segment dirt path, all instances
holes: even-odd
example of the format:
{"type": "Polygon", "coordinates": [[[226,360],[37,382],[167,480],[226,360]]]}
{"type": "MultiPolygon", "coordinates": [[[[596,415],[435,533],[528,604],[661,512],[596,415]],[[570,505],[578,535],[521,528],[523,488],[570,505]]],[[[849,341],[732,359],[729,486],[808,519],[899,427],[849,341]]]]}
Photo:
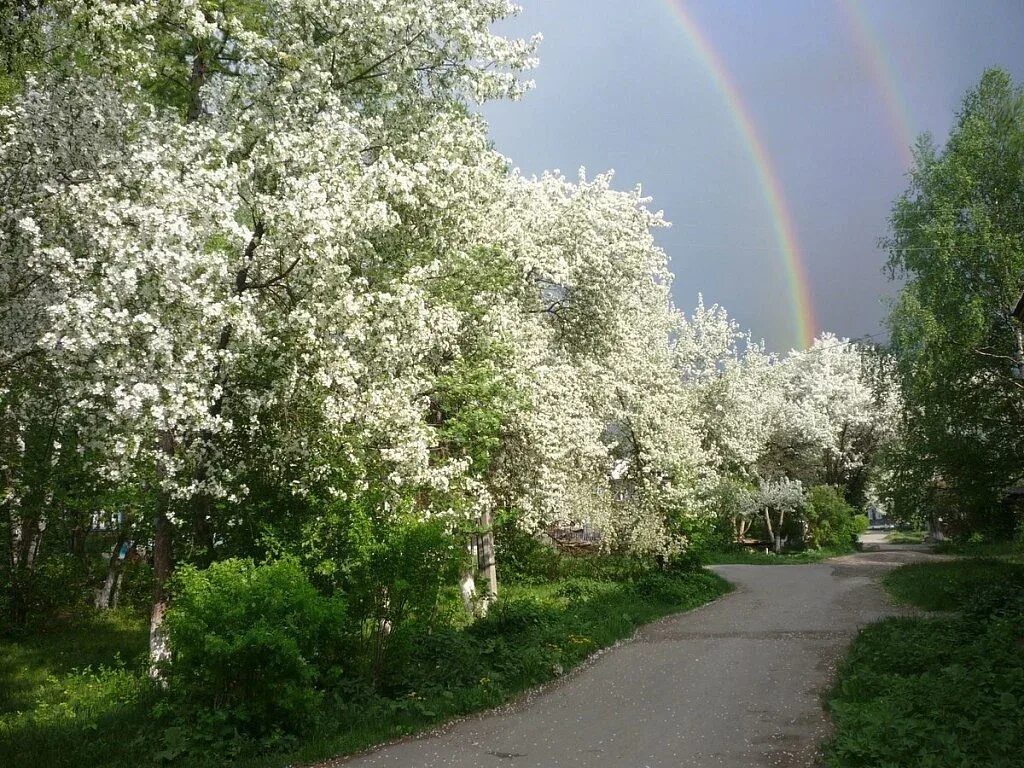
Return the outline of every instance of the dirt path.
{"type": "Polygon", "coordinates": [[[329,765],[417,768],[563,768],[582,766],[598,768],[734,768],[813,766],[818,743],[827,735],[828,724],[821,702],[835,664],[858,627],[895,611],[874,578],[899,563],[932,557],[920,551],[888,547],[817,564],[772,566],[722,565],[714,569],[738,586],[735,592],[707,606],[648,625],[635,639],[601,656],[589,667],[511,709],[467,720],[434,734],[394,744],[362,756],[329,765]]]}

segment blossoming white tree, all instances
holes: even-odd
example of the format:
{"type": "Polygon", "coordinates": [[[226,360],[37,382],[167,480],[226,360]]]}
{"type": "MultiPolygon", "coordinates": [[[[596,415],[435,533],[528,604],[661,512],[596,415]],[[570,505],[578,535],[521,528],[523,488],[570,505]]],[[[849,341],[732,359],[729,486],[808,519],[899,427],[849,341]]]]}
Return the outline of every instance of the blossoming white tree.
{"type": "MultiPolygon", "coordinates": [[[[34,328],[25,332],[26,348],[46,348],[78,413],[88,420],[92,437],[107,442],[107,472],[118,475],[154,467],[162,499],[155,531],[157,585],[169,571],[171,526],[187,510],[201,537],[213,498],[243,494],[236,454],[226,461],[228,446],[249,434],[282,451],[274,460],[293,463],[307,446],[266,436],[273,426],[260,419],[293,399],[318,408],[317,421],[339,436],[355,421],[362,436],[398,434],[383,451],[398,478],[427,467],[428,428],[421,420],[424,365],[450,338],[455,322],[442,307],[431,310],[423,284],[430,266],[401,244],[425,200],[434,211],[457,205],[469,186],[449,184],[462,168],[492,165],[480,127],[460,109],[461,99],[516,95],[523,90],[513,71],[528,66],[530,45],[491,35],[489,23],[515,9],[506,2],[353,3],[349,2],[207,3],[183,1],[162,4],[54,3],[54,36],[69,35],[89,71],[60,61],[5,112],[4,167],[21,168],[4,206],[15,248],[42,278],[50,300],[30,302],[34,328]]],[[[300,482],[316,475],[315,461],[298,473],[300,482]]],[[[156,599],[153,626],[158,629],[163,600],[156,599]]]]}
{"type": "Polygon", "coordinates": [[[685,547],[687,526],[709,513],[708,499],[722,478],[794,477],[804,471],[787,454],[824,457],[826,476],[847,479],[868,461],[867,442],[883,428],[851,354],[834,353],[831,338],[779,362],[715,306],[684,316],[669,303],[671,273],[652,232],[665,223],[638,191],[615,191],[612,175],[524,178],[489,146],[486,127],[469,103],[523,94],[534,43],[495,36],[489,26],[516,9],[504,0],[173,0],[159,3],[57,0],[42,6],[51,57],[0,113],[0,328],[10,343],[0,350],[3,498],[19,552],[32,552],[46,509],[28,497],[29,467],[75,462],[100,483],[140,488],[152,501],[156,591],[151,626],[154,658],[167,654],[160,629],[174,550],[207,563],[240,532],[261,529],[263,507],[246,498],[253,483],[310,499],[372,500],[384,522],[404,513],[443,519],[450,530],[475,541],[479,567],[466,570],[466,603],[474,603],[474,571],[485,576],[484,603],[498,590],[492,521],[501,512],[532,534],[555,524],[589,522],[602,529],[606,546],[666,556],[685,547]]]}
{"type": "Polygon", "coordinates": [[[763,515],[766,528],[776,553],[781,552],[783,540],[783,526],[788,516],[798,511],[806,502],[806,498],[803,487],[799,480],[792,480],[787,477],[776,480],[762,481],[756,490],[749,492],[742,503],[742,512],[748,516],[763,515]]]}
{"type": "Polygon", "coordinates": [[[869,478],[868,472],[875,454],[894,433],[898,410],[895,389],[879,385],[873,371],[875,365],[874,352],[854,342],[823,333],[807,350],[791,352],[778,369],[783,405],[769,452],[764,461],[769,473],[775,468],[788,468],[789,473],[802,476],[804,480],[842,487],[850,499],[862,499],[869,478]]]}

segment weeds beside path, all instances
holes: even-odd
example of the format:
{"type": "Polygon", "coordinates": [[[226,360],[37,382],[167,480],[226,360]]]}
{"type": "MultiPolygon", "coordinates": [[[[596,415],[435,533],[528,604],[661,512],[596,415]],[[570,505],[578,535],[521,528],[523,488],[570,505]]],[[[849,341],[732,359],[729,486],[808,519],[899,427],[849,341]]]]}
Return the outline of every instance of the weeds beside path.
{"type": "Polygon", "coordinates": [[[38,768],[160,765],[273,767],[347,754],[430,727],[451,718],[497,706],[525,690],[560,676],[597,651],[633,634],[639,626],[666,615],[697,607],[730,590],[727,582],[711,572],[695,571],[672,574],[652,573],[628,577],[596,573],[507,588],[489,616],[463,628],[448,628],[417,639],[399,676],[377,690],[355,681],[328,700],[299,739],[246,752],[233,742],[211,743],[205,753],[175,748],[175,736],[184,728],[149,684],[144,671],[145,619],[125,614],[80,617],[28,638],[0,640],[0,765],[38,768]]]}
{"type": "Polygon", "coordinates": [[[870,626],[859,635],[843,664],[829,703],[837,730],[826,755],[829,768],[875,768],[879,766],[926,766],[930,768],[1019,767],[1024,748],[1024,580],[1024,565],[993,559],[952,559],[944,561],[908,565],[885,576],[885,586],[897,600],[921,609],[946,612],[942,615],[890,618],[870,626]]]}
{"type": "Polygon", "coordinates": [[[789,565],[818,563],[839,556],[849,554],[855,550],[851,548],[841,549],[809,549],[796,552],[779,554],[749,549],[737,549],[710,553],[706,559],[709,565],[747,564],[752,565],[789,565]]]}

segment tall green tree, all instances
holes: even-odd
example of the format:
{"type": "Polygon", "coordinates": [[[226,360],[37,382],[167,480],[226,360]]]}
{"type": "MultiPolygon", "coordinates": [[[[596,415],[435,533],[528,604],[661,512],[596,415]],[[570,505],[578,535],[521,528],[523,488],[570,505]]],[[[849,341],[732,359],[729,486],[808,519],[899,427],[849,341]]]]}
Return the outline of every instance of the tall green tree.
{"type": "Polygon", "coordinates": [[[940,149],[926,135],[918,142],[910,187],[895,203],[887,245],[891,276],[906,283],[888,318],[906,402],[903,425],[905,445],[894,457],[895,495],[912,504],[932,504],[945,499],[948,513],[970,528],[999,524],[991,515],[1006,487],[1020,482],[1024,465],[1024,357],[1021,320],[1014,312],[1024,293],[1024,94],[1005,71],[991,69],[965,98],[946,146],[940,149]]]}

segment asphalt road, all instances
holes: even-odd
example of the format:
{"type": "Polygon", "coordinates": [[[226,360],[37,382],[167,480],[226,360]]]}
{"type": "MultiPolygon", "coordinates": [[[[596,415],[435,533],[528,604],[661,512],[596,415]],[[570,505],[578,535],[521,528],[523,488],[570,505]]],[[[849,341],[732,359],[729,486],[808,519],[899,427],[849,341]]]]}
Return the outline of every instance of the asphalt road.
{"type": "Polygon", "coordinates": [[[860,553],[819,564],[771,566],[721,565],[714,569],[736,585],[736,591],[710,605],[648,625],[632,640],[604,654],[584,669],[508,708],[463,721],[435,733],[393,744],[367,754],[326,764],[331,766],[409,768],[667,768],[813,766],[818,745],[829,731],[822,702],[837,660],[860,626],[896,611],[874,579],[900,562],[930,557],[922,552],[882,546],[881,551],[860,553]]]}

